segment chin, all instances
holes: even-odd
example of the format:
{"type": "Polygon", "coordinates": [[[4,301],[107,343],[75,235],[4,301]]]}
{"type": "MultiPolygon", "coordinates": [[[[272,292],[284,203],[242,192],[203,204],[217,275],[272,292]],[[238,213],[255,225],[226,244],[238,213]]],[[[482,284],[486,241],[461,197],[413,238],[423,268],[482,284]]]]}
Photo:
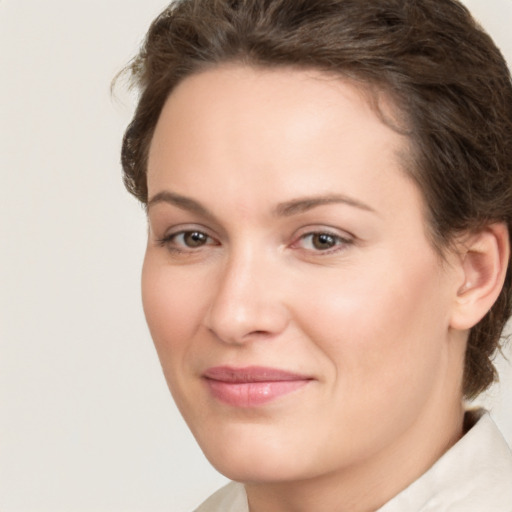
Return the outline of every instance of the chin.
{"type": "Polygon", "coordinates": [[[207,436],[196,436],[197,440],[205,455],[214,468],[229,479],[240,482],[253,483],[285,482],[307,478],[312,472],[301,446],[305,447],[303,442],[296,447],[294,442],[290,442],[289,435],[282,435],[275,431],[271,432],[262,425],[242,426],[238,425],[237,428],[230,428],[228,432],[212,432],[207,436]]]}
{"type": "Polygon", "coordinates": [[[242,458],[238,454],[234,453],[223,457],[213,458],[209,458],[210,462],[216,470],[231,480],[244,483],[276,483],[301,480],[305,478],[305,472],[301,472],[293,459],[283,461],[281,456],[277,456],[270,454],[253,454],[252,458],[242,458]]]}

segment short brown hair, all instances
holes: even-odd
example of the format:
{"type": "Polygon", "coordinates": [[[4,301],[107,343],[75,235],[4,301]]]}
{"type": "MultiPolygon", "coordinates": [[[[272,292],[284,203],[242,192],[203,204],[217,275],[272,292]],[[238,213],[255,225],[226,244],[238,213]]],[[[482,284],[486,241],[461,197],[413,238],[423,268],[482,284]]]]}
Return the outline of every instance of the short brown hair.
{"type": "MultiPolygon", "coordinates": [[[[389,94],[406,120],[413,151],[409,173],[423,192],[434,245],[438,248],[446,247],[456,234],[479,229],[493,222],[505,222],[511,233],[512,221],[512,87],[510,73],[503,57],[491,39],[473,19],[467,9],[456,0],[176,0],[152,22],[140,53],[127,68],[141,93],[134,117],[125,134],[122,149],[125,187],[143,203],[148,201],[146,177],[148,151],[156,124],[165,101],[176,85],[189,75],[222,63],[241,62],[252,66],[314,68],[354,79],[389,94]]],[[[466,397],[474,397],[488,387],[497,377],[492,358],[500,344],[503,329],[511,313],[512,301],[512,278],[510,264],[503,290],[488,314],[471,330],[467,348],[463,389],[466,397]]]]}

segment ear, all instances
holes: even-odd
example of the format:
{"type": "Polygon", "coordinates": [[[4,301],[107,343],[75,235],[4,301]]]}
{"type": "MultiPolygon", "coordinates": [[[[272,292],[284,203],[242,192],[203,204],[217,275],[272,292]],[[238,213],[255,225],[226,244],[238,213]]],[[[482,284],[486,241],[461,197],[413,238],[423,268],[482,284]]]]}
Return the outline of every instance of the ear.
{"type": "Polygon", "coordinates": [[[455,329],[462,330],[470,329],[480,321],[490,309],[498,297],[502,289],[506,274],[510,251],[510,244],[507,226],[503,223],[498,223],[487,226],[477,233],[466,237],[459,243],[459,264],[462,271],[463,281],[458,287],[455,299],[455,306],[452,313],[450,326],[455,329]]]}

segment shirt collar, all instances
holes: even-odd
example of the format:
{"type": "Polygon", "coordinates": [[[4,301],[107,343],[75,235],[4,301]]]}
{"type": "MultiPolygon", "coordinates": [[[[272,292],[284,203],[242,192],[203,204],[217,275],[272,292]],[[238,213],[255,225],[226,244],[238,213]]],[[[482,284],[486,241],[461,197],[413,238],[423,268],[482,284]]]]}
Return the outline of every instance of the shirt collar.
{"type": "Polygon", "coordinates": [[[510,512],[512,504],[512,454],[506,442],[487,412],[481,409],[466,412],[465,425],[473,425],[461,439],[449,450],[423,475],[376,512],[445,512],[466,512],[488,510],[495,512],[510,512]]]}

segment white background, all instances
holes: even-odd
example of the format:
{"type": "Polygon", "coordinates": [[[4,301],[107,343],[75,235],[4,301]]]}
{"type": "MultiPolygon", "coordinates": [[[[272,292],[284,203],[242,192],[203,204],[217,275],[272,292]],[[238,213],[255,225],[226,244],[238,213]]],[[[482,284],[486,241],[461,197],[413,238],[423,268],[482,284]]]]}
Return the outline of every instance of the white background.
{"type": "MultiPolygon", "coordinates": [[[[119,161],[120,138],[132,112],[133,98],[125,94],[113,101],[108,90],[111,79],[135,52],[151,20],[167,3],[161,0],[0,0],[0,328],[0,508],[1,512],[148,511],[188,512],[224,481],[205,461],[171,401],[143,319],[139,293],[139,276],[145,241],[145,221],[142,209],[123,189],[119,161]]],[[[512,63],[512,0],[466,0],[512,63]]],[[[508,363],[500,362],[502,382],[484,399],[508,440],[512,444],[512,372],[508,363]]]]}

